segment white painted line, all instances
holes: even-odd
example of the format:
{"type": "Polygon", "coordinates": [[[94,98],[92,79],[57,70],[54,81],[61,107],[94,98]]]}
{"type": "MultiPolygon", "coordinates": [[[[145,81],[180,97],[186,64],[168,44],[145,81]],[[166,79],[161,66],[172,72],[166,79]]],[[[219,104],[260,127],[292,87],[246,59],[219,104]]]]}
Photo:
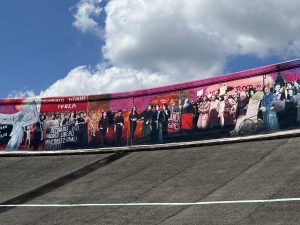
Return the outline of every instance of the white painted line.
{"type": "Polygon", "coordinates": [[[25,204],[13,205],[15,204],[0,205],[0,208],[7,207],[112,207],[116,206],[120,207],[133,206],[187,206],[208,205],[212,205],[233,204],[250,204],[267,203],[288,202],[300,202],[300,198],[285,198],[283,199],[279,199],[257,200],[246,200],[224,201],[217,201],[201,202],[179,203],[102,203],[96,204],[98,203],[92,204],[25,204]]]}

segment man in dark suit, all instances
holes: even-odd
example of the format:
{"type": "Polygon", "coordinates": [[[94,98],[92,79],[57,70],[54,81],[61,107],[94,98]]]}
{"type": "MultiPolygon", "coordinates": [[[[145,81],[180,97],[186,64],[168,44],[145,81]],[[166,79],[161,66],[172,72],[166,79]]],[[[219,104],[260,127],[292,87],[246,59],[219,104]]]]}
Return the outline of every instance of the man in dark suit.
{"type": "Polygon", "coordinates": [[[121,141],[122,133],[124,126],[124,118],[122,114],[122,110],[120,110],[119,109],[118,114],[115,119],[114,130],[116,134],[116,144],[119,146],[121,146],[121,141]]]}
{"type": "Polygon", "coordinates": [[[163,143],[162,129],[162,125],[164,120],[164,112],[160,110],[160,106],[158,103],[155,107],[155,110],[152,115],[152,137],[154,142],[163,143]]]}

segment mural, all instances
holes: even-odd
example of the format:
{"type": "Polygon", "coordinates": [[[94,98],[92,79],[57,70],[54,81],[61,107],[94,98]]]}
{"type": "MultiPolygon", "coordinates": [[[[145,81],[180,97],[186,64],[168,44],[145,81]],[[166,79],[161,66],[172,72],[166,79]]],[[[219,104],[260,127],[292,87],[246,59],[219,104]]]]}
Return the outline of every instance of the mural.
{"type": "Polygon", "coordinates": [[[0,150],[5,151],[25,150],[44,151],[66,149],[99,148],[104,147],[127,146],[138,144],[150,144],[208,139],[225,137],[249,135],[298,128],[300,124],[300,60],[288,62],[233,74],[226,75],[198,81],[164,87],[132,92],[103,95],[77,96],[28,99],[0,99],[0,150]]]}

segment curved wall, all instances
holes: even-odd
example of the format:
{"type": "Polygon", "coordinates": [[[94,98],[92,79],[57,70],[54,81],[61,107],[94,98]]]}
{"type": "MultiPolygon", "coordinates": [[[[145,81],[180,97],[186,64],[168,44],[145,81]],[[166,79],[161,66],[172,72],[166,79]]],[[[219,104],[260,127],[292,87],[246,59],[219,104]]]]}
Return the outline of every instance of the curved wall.
{"type": "Polygon", "coordinates": [[[261,133],[296,128],[300,119],[300,60],[286,62],[226,75],[217,76],[212,78],[151,89],[121,93],[98,95],[73,96],[27,99],[0,99],[0,148],[7,151],[22,150],[31,150],[42,151],[62,149],[93,148],[115,146],[127,146],[135,144],[150,144],[191,140],[207,139],[261,133]],[[133,106],[138,110],[135,114],[131,113],[133,106]],[[263,87],[267,87],[270,91],[263,92],[263,87]]]}

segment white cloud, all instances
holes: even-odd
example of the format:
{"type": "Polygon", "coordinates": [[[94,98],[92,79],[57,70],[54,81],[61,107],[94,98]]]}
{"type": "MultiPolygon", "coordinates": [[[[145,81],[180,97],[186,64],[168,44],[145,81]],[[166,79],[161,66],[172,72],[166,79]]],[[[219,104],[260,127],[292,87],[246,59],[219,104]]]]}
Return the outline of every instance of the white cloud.
{"type": "Polygon", "coordinates": [[[299,12],[300,0],[292,0],[288,2],[281,0],[267,0],[263,1],[257,0],[248,1],[232,0],[221,0],[217,1],[205,0],[110,0],[105,7],[106,19],[104,28],[100,28],[97,19],[102,12],[100,5],[101,0],[80,0],[76,6],[77,10],[74,16],[75,20],[73,25],[83,32],[93,32],[97,34],[103,30],[104,36],[103,57],[113,66],[110,68],[98,66],[95,70],[84,66],[78,67],[69,72],[65,78],[57,81],[40,95],[45,96],[108,93],[139,89],[199,79],[223,73],[228,55],[253,55],[260,58],[272,56],[281,56],[281,58],[299,57],[300,49],[300,16],[299,12]]]}
{"type": "Polygon", "coordinates": [[[145,70],[141,70],[123,69],[115,67],[106,68],[99,65],[94,71],[86,66],[80,66],[70,71],[65,78],[57,81],[53,84],[46,90],[41,92],[40,95],[42,97],[51,96],[74,95],[104,93],[120,92],[127,91],[131,91],[137,89],[143,89],[151,87],[155,84],[167,84],[170,82],[169,77],[161,74],[153,73],[149,71],[145,70]]]}
{"type": "Polygon", "coordinates": [[[223,72],[227,57],[231,55],[240,55],[251,54],[259,57],[274,56],[292,54],[296,56],[300,54],[299,47],[295,49],[300,44],[300,16],[299,12],[300,1],[292,0],[288,2],[281,0],[267,0],[263,1],[257,0],[250,1],[230,0],[213,1],[209,0],[153,0],[149,1],[143,0],[111,0],[106,7],[107,17],[105,31],[106,42],[103,51],[104,56],[114,65],[122,67],[140,69],[145,68],[174,76],[174,81],[192,80],[214,75],[223,72]]]}
{"type": "Polygon", "coordinates": [[[102,30],[99,26],[96,20],[102,12],[104,10],[98,5],[100,4],[102,0],[80,0],[78,4],[76,6],[76,12],[74,15],[74,19],[73,26],[74,26],[78,29],[84,33],[88,32],[92,32],[97,34],[101,36],[102,34],[102,30]]]}
{"type": "Polygon", "coordinates": [[[26,90],[26,88],[22,89],[24,90],[14,90],[9,93],[7,97],[10,98],[30,98],[35,97],[35,94],[33,90],[26,90]]]}

